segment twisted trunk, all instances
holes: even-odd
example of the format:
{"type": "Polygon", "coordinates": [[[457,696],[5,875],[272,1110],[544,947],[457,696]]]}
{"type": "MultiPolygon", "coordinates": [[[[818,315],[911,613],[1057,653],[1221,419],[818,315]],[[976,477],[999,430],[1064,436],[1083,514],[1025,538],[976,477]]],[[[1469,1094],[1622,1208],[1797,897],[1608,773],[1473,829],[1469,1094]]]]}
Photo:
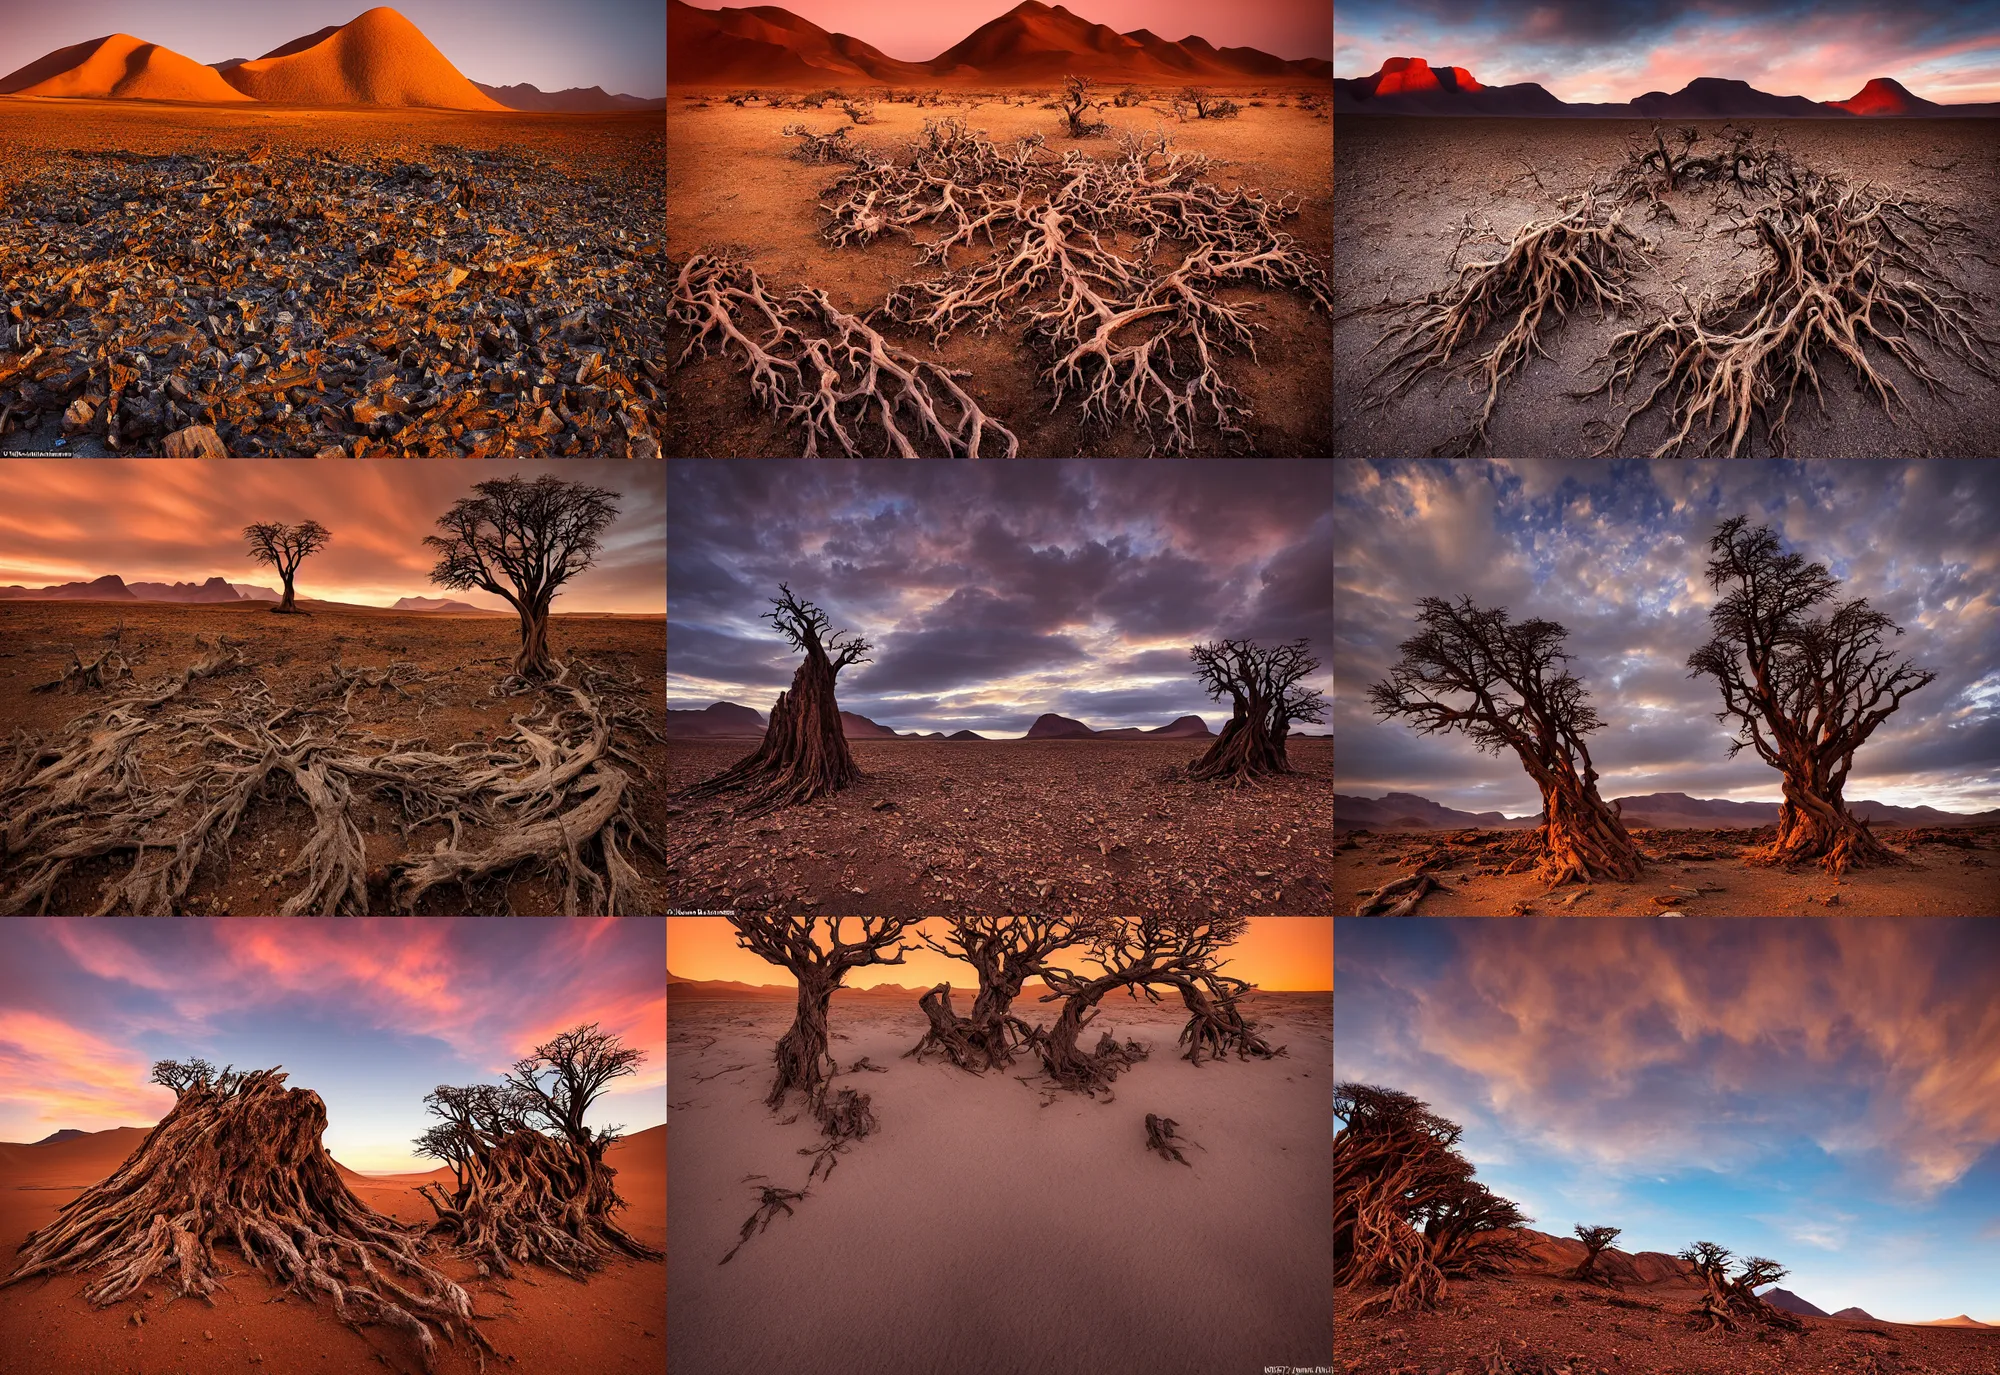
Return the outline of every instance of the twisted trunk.
{"type": "Polygon", "coordinates": [[[1284,732],[1273,733],[1270,727],[1270,702],[1259,696],[1247,696],[1233,691],[1234,705],[1232,718],[1202,757],[1189,768],[1189,778],[1243,780],[1260,776],[1291,771],[1284,749],[1284,732]]]}
{"type": "Polygon", "coordinates": [[[861,777],[842,730],[835,692],[836,671],[827,656],[815,646],[797,668],[790,690],[780,694],[772,708],[766,732],[757,750],[717,777],[685,791],[682,796],[696,798],[739,788],[756,790],[738,814],[749,818],[787,805],[803,803],[848,787],[861,777]]]}
{"type": "Polygon", "coordinates": [[[616,1172],[602,1162],[602,1147],[592,1140],[583,1146],[523,1127],[492,1143],[479,1142],[459,1169],[458,1185],[449,1200],[434,1184],[419,1189],[439,1216],[439,1230],[457,1238],[456,1255],[481,1262],[511,1278],[513,1261],[532,1261],[578,1278],[617,1252],[639,1258],[656,1258],[660,1253],[629,1235],[612,1220],[612,1212],[625,1206],[611,1183],[616,1172]]]}
{"type": "Polygon", "coordinates": [[[1852,868],[1903,865],[1903,857],[1881,843],[1866,826],[1847,811],[1843,800],[1844,774],[1834,776],[1803,752],[1786,752],[1782,783],[1783,799],[1776,840],[1750,857],[1754,862],[1789,865],[1814,860],[1835,875],[1852,868]]]}
{"type": "Polygon", "coordinates": [[[1523,759],[1543,792],[1543,822],[1540,838],[1538,872],[1552,885],[1575,881],[1635,880],[1643,865],[1635,845],[1619,818],[1597,793],[1594,774],[1580,779],[1566,761],[1558,765],[1544,765],[1524,754],[1523,759]]]}
{"type": "Polygon", "coordinates": [[[273,613],[296,613],[294,594],[294,581],[295,569],[289,569],[279,566],[283,589],[281,603],[273,609],[273,613]]]}
{"type": "Polygon", "coordinates": [[[517,603],[521,644],[512,668],[513,673],[525,679],[547,679],[555,676],[557,669],[549,649],[547,632],[549,611],[546,603],[517,603]]]}
{"type": "Polygon", "coordinates": [[[766,1101],[768,1107],[777,1107],[792,1089],[800,1090],[816,1111],[824,1096],[827,1079],[834,1070],[828,1051],[828,1019],[831,995],[839,981],[839,975],[809,966],[795,971],[798,981],[797,1009],[793,1023],[775,1050],[776,1078],[766,1101]]]}

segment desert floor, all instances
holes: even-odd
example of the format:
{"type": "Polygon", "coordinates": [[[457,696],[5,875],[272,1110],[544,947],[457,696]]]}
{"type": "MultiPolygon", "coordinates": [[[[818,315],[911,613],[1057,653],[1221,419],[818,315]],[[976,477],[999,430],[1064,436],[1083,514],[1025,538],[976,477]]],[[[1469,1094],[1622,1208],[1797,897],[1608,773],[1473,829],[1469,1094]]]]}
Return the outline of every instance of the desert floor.
{"type": "MultiPolygon", "coordinates": [[[[1910,851],[1910,867],[1851,871],[1838,879],[1811,865],[1794,870],[1746,865],[1741,858],[1751,834],[1707,831],[1642,830],[1635,833],[1643,851],[1669,855],[1699,844],[1716,859],[1651,861],[1638,882],[1565,886],[1553,893],[1535,875],[1481,875],[1463,860],[1436,873],[1446,889],[1423,898],[1417,916],[1567,915],[1654,915],[1670,909],[1691,916],[1853,915],[1858,916],[2000,916],[2000,828],[1951,828],[1943,833],[1972,841],[1971,848],[1925,841],[1914,843],[1891,827],[1878,833],[1888,846],[1910,851]],[[1719,888],[1688,898],[1685,890],[1719,888]],[[1654,901],[1655,897],[1672,897],[1671,905],[1654,901]],[[1517,904],[1526,904],[1528,913],[1514,913],[1517,904]]],[[[1420,855],[1438,844],[1440,832],[1396,832],[1345,838],[1332,850],[1331,883],[1350,911],[1352,897],[1414,870],[1420,855]]],[[[1482,842],[1513,837],[1514,832],[1476,832],[1482,842]]]]}
{"type": "Polygon", "coordinates": [[[1805,1331],[1794,1335],[1773,1329],[1698,1334],[1687,1319],[1701,1293],[1670,1284],[1631,1286],[1622,1293],[1571,1282],[1528,1276],[1451,1280],[1439,1311],[1355,1320],[1351,1315],[1371,1291],[1336,1294],[1336,1368],[1352,1375],[1547,1375],[1558,1370],[1580,1375],[1757,1375],[1779,1371],[1813,1375],[1986,1375],[2000,1367],[2000,1331],[1804,1317],[1805,1331]]]}
{"type": "MultiPolygon", "coordinates": [[[[222,701],[242,682],[261,678],[279,704],[294,701],[339,658],[348,668],[408,662],[433,680],[412,688],[409,699],[367,690],[353,696],[352,727],[383,742],[423,736],[436,751],[477,738],[496,739],[510,731],[509,718],[532,710],[532,699],[488,696],[519,647],[518,623],[510,617],[442,617],[384,611],[317,609],[307,616],[274,616],[265,603],[218,606],[149,603],[0,601],[0,724],[46,733],[104,704],[107,692],[34,694],[30,688],[61,676],[73,645],[90,655],[105,644],[100,637],[123,620],[122,648],[138,687],[175,675],[199,656],[194,637],[243,639],[247,666],[192,685],[180,700],[222,701]]],[[[291,786],[250,805],[226,860],[208,857],[189,891],[188,915],[272,915],[303,879],[276,877],[310,828],[310,813],[291,786]]],[[[644,682],[649,711],[664,711],[664,617],[557,616],[551,619],[551,647],[558,660],[578,657],[644,682]]],[[[407,841],[398,833],[396,808],[366,799],[359,803],[370,871],[403,853],[427,849],[450,834],[443,822],[418,827],[407,841]]],[[[98,909],[100,884],[115,871],[109,858],[83,862],[57,887],[52,914],[73,915],[98,909]]],[[[481,902],[508,903],[519,916],[562,912],[562,885],[536,874],[516,878],[481,902]]],[[[655,839],[666,831],[665,804],[659,785],[638,778],[638,815],[655,839]]],[[[467,915],[466,903],[450,888],[425,895],[423,915],[467,915]]],[[[639,736],[624,745],[658,775],[665,762],[662,744],[639,736]]],[[[642,850],[629,857],[650,886],[664,877],[660,861],[642,850]]],[[[0,893],[20,876],[0,870],[0,893]]],[[[125,851],[116,873],[132,867],[125,851]]]]}
{"type": "MultiPolygon", "coordinates": [[[[413,1342],[389,1328],[351,1328],[336,1319],[329,1304],[314,1304],[283,1292],[228,1249],[219,1256],[239,1271],[210,1307],[194,1300],[172,1300],[168,1284],[155,1284],[144,1301],[96,1309],[81,1296],[94,1277],[87,1273],[34,1279],[0,1291],[0,1371],[8,1375],[145,1375],[169,1371],[195,1375],[251,1370],[276,1375],[324,1375],[388,1369],[410,1375],[422,1368],[413,1342]],[[142,1309],[143,1326],[131,1320],[142,1309]]],[[[493,1317],[480,1327],[502,1355],[498,1368],[563,1375],[634,1375],[658,1371],[664,1358],[664,1278],[661,1263],[618,1260],[582,1285],[553,1271],[521,1266],[511,1281],[479,1278],[470,1263],[446,1261],[440,1267],[471,1292],[475,1312],[493,1317]]],[[[109,1175],[145,1137],[135,1127],[45,1146],[0,1146],[0,1275],[12,1271],[21,1242],[88,1186],[109,1175]]],[[[642,1241],[661,1247],[666,1237],[665,1130],[663,1126],[635,1133],[606,1151],[628,1210],[618,1215],[623,1226],[642,1241]]],[[[349,1186],[369,1205],[402,1221],[420,1224],[436,1216],[414,1187],[431,1176],[349,1177],[349,1186]]],[[[439,1342],[439,1373],[461,1375],[479,1369],[472,1347],[439,1342]]]]}
{"type": "Polygon", "coordinates": [[[1182,1009],[1108,998],[1096,1026],[1149,1044],[1152,1055],[1117,1079],[1113,1099],[1045,1095],[1010,1074],[973,1075],[936,1062],[901,1059],[927,1026],[914,1004],[835,1000],[831,1053],[847,1069],[833,1083],[869,1093],[878,1128],[807,1189],[808,1162],[798,1153],[820,1139],[809,1117],[789,1125],[764,1106],[773,1046],[794,1013],[790,1003],[687,1002],[669,1007],[670,1186],[675,1202],[669,1227],[669,1368],[718,1375],[810,1368],[812,1375],[1011,1375],[1032,1371],[1128,1375],[1252,1375],[1271,1366],[1327,1366],[1331,1358],[1331,1001],[1327,994],[1252,995],[1245,1008],[1288,1053],[1274,1060],[1192,1064],[1176,1056],[1182,1009]],[[808,1193],[721,1266],[767,1183],[808,1193]],[[1201,1144],[1185,1168],[1145,1149],[1147,1113],[1173,1118],[1178,1134],[1201,1144]],[[887,1072],[852,1071],[862,1058],[887,1072]]]}
{"type": "MultiPolygon", "coordinates": [[[[1364,405],[1385,317],[1338,317],[1381,300],[1419,297],[1453,280],[1452,254],[1470,220],[1457,263],[1494,259],[1523,224],[1556,213],[1558,195],[1578,190],[1618,166],[1630,141],[1651,136],[1651,121],[1348,117],[1341,122],[1336,202],[1342,235],[1335,266],[1335,456],[1360,458],[1421,456],[1470,427],[1485,399],[1458,376],[1435,375],[1383,407],[1364,405]]],[[[1953,248],[1957,281],[1974,296],[1974,316],[1993,335],[2000,292],[2000,120],[1850,120],[1738,120],[1820,168],[1946,206],[1972,233],[1953,248]]],[[[1793,406],[1787,449],[1793,458],[1968,457],[2000,453],[2000,395],[1994,384],[1918,342],[1916,349],[1952,392],[1933,396],[1875,345],[1869,354],[1910,405],[1907,413],[1889,416],[1863,394],[1845,366],[1823,365],[1824,416],[1806,395],[1793,406]]],[[[1585,424],[1621,418],[1631,403],[1566,398],[1598,383],[1586,370],[1615,334],[1636,322],[1583,310],[1542,336],[1549,357],[1534,359],[1503,388],[1489,428],[1491,454],[1513,458],[1575,458],[1595,454],[1604,441],[1585,424]]],[[[1680,224],[1648,223],[1629,211],[1630,226],[1660,244],[1633,282],[1648,319],[1679,308],[1679,296],[1727,289],[1757,268],[1759,252],[1723,232],[1731,216],[1711,213],[1707,191],[1668,193],[1680,224]]],[[[1619,453],[1643,456],[1669,438],[1664,399],[1629,430],[1619,453]]],[[[1670,121],[1666,133],[1687,123],[1714,141],[1724,126],[1718,121],[1670,121]]],[[[1479,356],[1501,332],[1493,328],[1451,365],[1479,356]]],[[[1761,439],[1738,456],[1765,456],[1761,439]]]]}
{"type": "MultiPolygon", "coordinates": [[[[816,111],[732,105],[710,91],[707,109],[696,109],[678,85],[669,93],[667,246],[676,264],[696,252],[732,247],[754,265],[774,297],[808,285],[823,288],[839,308],[858,315],[880,305],[895,285],[937,274],[938,267],[916,268],[918,249],[906,238],[886,235],[865,246],[831,247],[822,238],[821,193],[844,169],[794,160],[780,129],[798,122],[821,134],[849,121],[836,104],[816,111]]],[[[1058,111],[988,102],[974,107],[878,103],[874,123],[853,130],[849,139],[884,156],[921,136],[925,119],[956,114],[1001,144],[1039,131],[1053,154],[1078,149],[1097,159],[1118,156],[1117,134],[1170,133],[1178,147],[1218,158],[1217,185],[1297,195],[1303,207],[1285,228],[1323,262],[1333,245],[1333,138],[1329,121],[1299,109],[1274,85],[1261,95],[1231,90],[1244,109],[1236,120],[1178,122],[1160,105],[1099,111],[1111,132],[1079,141],[1062,134],[1058,111]]],[[[1222,362],[1225,379],[1245,394],[1256,414],[1248,423],[1254,455],[1325,456],[1332,426],[1329,320],[1289,291],[1231,289],[1222,299],[1257,303],[1258,361],[1242,356],[1222,362]]],[[[973,372],[959,383],[1019,438],[1021,457],[1146,457],[1149,444],[1135,428],[1085,435],[1073,393],[1053,412],[1054,392],[1035,379],[1044,365],[1026,345],[1020,325],[981,335],[969,327],[957,331],[933,354],[930,335],[889,328],[883,334],[911,351],[973,372]]],[[[803,451],[799,432],[752,408],[747,381],[731,361],[690,359],[670,380],[666,453],[692,457],[796,457],[803,451]]],[[[992,250],[983,242],[951,251],[953,270],[982,262],[992,250]]],[[[668,340],[677,359],[691,331],[675,328],[668,340]]]]}
{"type": "MultiPolygon", "coordinates": [[[[807,910],[844,915],[1017,912],[1058,908],[1077,913],[1223,912],[1228,914],[1331,915],[1333,897],[1332,740],[1292,740],[1287,751],[1296,773],[1242,788],[1165,778],[1169,770],[1197,759],[1206,741],[850,741],[862,781],[830,798],[745,821],[729,816],[736,794],[684,803],[667,840],[666,910],[807,910]]],[[[675,741],[666,748],[669,793],[717,774],[755,748],[755,740],[675,741]]]]}
{"type": "Polygon", "coordinates": [[[172,420],[213,424],[231,455],[311,456],[333,446],[347,456],[645,455],[658,419],[649,365],[661,366],[663,121],[659,113],[556,115],[349,107],[209,106],[146,101],[0,97],[0,388],[13,413],[0,427],[0,454],[157,455],[172,420]],[[160,431],[108,443],[104,403],[116,383],[129,403],[160,406],[160,431]],[[63,427],[65,407],[94,396],[96,420],[79,431],[63,427]],[[357,400],[383,407],[380,419],[356,421],[357,400]],[[604,369],[577,376],[593,355],[604,369]],[[9,378],[34,346],[43,352],[9,378]]]}

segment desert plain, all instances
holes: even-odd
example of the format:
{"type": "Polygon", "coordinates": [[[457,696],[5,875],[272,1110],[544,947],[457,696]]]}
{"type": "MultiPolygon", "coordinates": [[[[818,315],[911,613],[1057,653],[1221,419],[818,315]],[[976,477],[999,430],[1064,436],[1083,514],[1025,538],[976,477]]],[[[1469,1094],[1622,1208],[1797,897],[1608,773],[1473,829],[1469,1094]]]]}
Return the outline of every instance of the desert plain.
{"type": "MultiPolygon", "coordinates": [[[[736,819],[728,799],[671,804],[664,887],[668,911],[810,911],[830,915],[1024,912],[1054,907],[1078,914],[1182,913],[1329,916],[1337,893],[1332,803],[1333,740],[1293,738],[1288,747],[1292,774],[1267,776],[1242,789],[1174,776],[1206,747],[1197,740],[1070,740],[904,741],[849,739],[862,781],[827,798],[760,818],[736,819]]],[[[700,741],[673,739],[665,748],[668,792],[706,780],[757,748],[754,740],[700,741]]]]}
{"type": "MultiPolygon", "coordinates": [[[[1369,385],[1389,354],[1378,346],[1388,319],[1358,312],[1384,301],[1419,298],[1454,281],[1463,264],[1495,260],[1523,226],[1561,214],[1557,200],[1603,178],[1659,129],[1671,144],[1682,128],[1699,132],[1698,156],[1728,145],[1732,124],[1715,120],[1342,115],[1334,206],[1343,229],[1334,267],[1334,455],[1355,458],[1412,457],[1433,452],[1470,429],[1487,394],[1453,370],[1492,347],[1506,326],[1494,324],[1442,369],[1395,397],[1369,385]]],[[[1542,331],[1540,355],[1503,385],[1481,452],[1514,458],[1574,458],[1599,454],[1617,421],[1648,391],[1661,370],[1641,374],[1637,392],[1574,399],[1605,379],[1593,365],[1616,334],[1709,294],[1724,296],[1757,269],[1763,251],[1752,234],[1728,232],[1744,215],[1717,207],[1712,186],[1664,192],[1675,219],[1648,219],[1637,206],[1624,211],[1624,225],[1653,244],[1631,275],[1632,310],[1624,314],[1580,307],[1542,331]]],[[[1819,168],[1893,195],[1930,201],[1963,223],[1966,233],[1943,240],[1941,252],[1983,332],[1993,335],[2000,274],[2000,166],[1991,155],[2000,121],[1978,118],[1846,120],[1749,118],[1733,121],[1819,168]]],[[[1868,356],[1901,396],[1900,408],[1888,412],[1830,357],[1822,367],[1822,397],[1804,390],[1787,424],[1786,455],[1797,458],[1976,457],[2000,453],[2000,404],[1992,380],[1918,339],[1915,351],[1940,383],[1934,391],[1871,344],[1868,356]]],[[[1665,399],[1635,421],[1612,457],[1646,456],[1673,435],[1665,399]]],[[[1714,432],[1698,426],[1682,457],[1696,456],[1714,432]]],[[[1755,436],[1735,457],[1769,456],[1768,441],[1755,436]]]]}
{"type": "MultiPolygon", "coordinates": [[[[1174,1041],[1188,1017],[1176,998],[1158,1005],[1108,997],[1094,1025],[1151,1047],[1105,1097],[1042,1093],[1030,1073],[973,1075],[937,1060],[902,1059],[928,1026],[913,998],[837,992],[830,1011],[831,1051],[842,1071],[831,1084],[869,1093],[878,1130],[850,1146],[824,1180],[807,1185],[807,1151],[819,1137],[810,1118],[789,1124],[765,1107],[774,1044],[795,1014],[791,1000],[669,1001],[669,1047],[669,1361],[672,1368],[735,1375],[808,1364],[816,1375],[1012,1375],[1027,1370],[1199,1375],[1330,1364],[1334,1344],[1327,1220],[1331,1210],[1331,997],[1325,993],[1250,993],[1241,1007],[1282,1058],[1187,1063],[1174,1041]],[[761,1182],[808,1192],[722,1264],[756,1207],[761,1182]],[[1146,1114],[1172,1118],[1180,1135],[1200,1144],[1183,1166],[1146,1150],[1146,1114]]],[[[1047,1023],[1047,1007],[1017,1001],[1015,1013],[1047,1023]]]]}
{"type": "MultiPolygon", "coordinates": [[[[75,648],[88,658],[115,645],[133,673],[116,691],[132,691],[180,674],[226,636],[244,663],[190,683],[173,706],[181,710],[236,704],[255,682],[267,687],[272,712],[296,704],[315,709],[290,725],[348,715],[338,728],[364,752],[419,739],[441,752],[456,744],[501,744],[533,707],[531,698],[489,696],[520,647],[515,617],[403,613],[300,599],[309,616],[272,617],[264,600],[223,605],[0,600],[0,720],[31,738],[51,738],[72,720],[107,705],[107,689],[35,693],[35,686],[62,678],[75,648]],[[389,675],[389,685],[321,693],[336,668],[389,675]]],[[[287,873],[315,828],[313,810],[291,785],[270,784],[244,809],[231,843],[211,849],[187,890],[183,913],[204,916],[272,915],[307,879],[287,873]]],[[[550,617],[550,647],[558,659],[587,661],[636,684],[634,703],[654,716],[665,708],[663,616],[556,614],[550,617]]],[[[437,889],[419,899],[418,915],[557,914],[564,910],[564,883],[526,869],[489,880],[477,893],[437,889]]],[[[352,811],[368,863],[372,904],[389,902],[378,883],[390,859],[427,850],[453,832],[448,818],[436,818],[403,834],[404,812],[385,797],[354,797],[352,811]]],[[[135,865],[132,849],[79,861],[49,893],[49,914],[78,915],[98,911],[103,885],[135,865]]],[[[632,812],[654,837],[665,833],[665,800],[656,783],[633,771],[632,812]]],[[[617,746],[657,775],[665,765],[664,746],[638,729],[618,728],[617,746]]],[[[628,855],[641,883],[635,902],[657,911],[652,886],[666,878],[660,861],[642,847],[628,855]]],[[[139,752],[140,769],[167,776],[187,757],[174,746],[147,743],[139,752]]],[[[27,855],[0,872],[0,896],[26,879],[27,855]]]]}
{"type": "MultiPolygon", "coordinates": [[[[411,1343],[385,1327],[354,1328],[337,1320],[328,1303],[312,1304],[288,1293],[253,1268],[242,1265],[212,1306],[168,1297],[166,1284],[143,1291],[144,1297],[99,1310],[81,1296],[95,1278],[87,1272],[33,1279],[0,1292],[0,1329],[8,1334],[0,1365],[7,1375],[62,1375],[86,1371],[117,1375],[170,1369],[196,1375],[245,1369],[287,1375],[386,1369],[410,1375],[422,1369],[411,1343]]],[[[664,1347],[664,1297],[658,1263],[617,1259],[582,1285],[545,1268],[525,1267],[511,1282],[478,1275],[473,1262],[432,1261],[472,1294],[475,1313],[492,1317],[480,1327],[513,1368],[561,1375],[636,1375],[660,1369],[664,1347]]],[[[0,1143],[0,1274],[11,1272],[23,1239],[55,1217],[63,1205],[116,1170],[148,1135],[144,1128],[128,1126],[34,1146],[0,1143]]],[[[665,1127],[659,1125],[613,1143],[604,1154],[628,1207],[617,1219],[635,1237],[658,1248],[666,1234],[665,1127]]],[[[406,1224],[433,1221],[436,1214],[416,1191],[422,1183],[451,1181],[445,1167],[424,1175],[363,1176],[341,1167],[341,1178],[365,1204],[406,1224]]],[[[462,1340],[455,1346],[440,1342],[438,1371],[450,1375],[479,1370],[472,1347],[462,1340]]]]}

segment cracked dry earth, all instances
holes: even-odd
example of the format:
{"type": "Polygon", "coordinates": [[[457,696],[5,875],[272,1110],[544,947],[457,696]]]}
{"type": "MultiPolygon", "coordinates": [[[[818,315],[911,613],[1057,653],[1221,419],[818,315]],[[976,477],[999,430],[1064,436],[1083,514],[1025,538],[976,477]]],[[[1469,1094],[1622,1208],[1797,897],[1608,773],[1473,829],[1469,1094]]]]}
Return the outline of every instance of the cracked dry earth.
{"type": "MultiPolygon", "coordinates": [[[[1238,789],[1165,776],[1199,756],[1202,741],[956,741],[849,741],[864,778],[833,797],[746,821],[730,817],[735,795],[669,806],[667,911],[809,911],[839,915],[978,914],[1059,910],[1079,914],[1193,913],[1327,915],[1333,911],[1332,741],[1294,739],[1288,748],[1295,773],[1238,789]]],[[[675,741],[667,745],[666,787],[669,794],[719,773],[756,748],[755,740],[675,741]]]]}
{"type": "Polygon", "coordinates": [[[208,456],[434,457],[659,456],[665,275],[659,116],[554,117],[541,129],[470,116],[371,120],[359,113],[293,112],[293,127],[202,110],[173,125],[149,108],[116,125],[79,109],[73,137],[47,126],[71,116],[0,98],[0,453],[177,455],[195,440],[166,441],[195,426],[215,432],[208,456]]]}
{"type": "Polygon", "coordinates": [[[1335,1370],[1348,1375],[1772,1375],[1984,1375],[2000,1369],[2000,1331],[1805,1317],[1802,1333],[1766,1329],[1697,1333],[1687,1318],[1701,1291],[1670,1284],[1631,1286],[1621,1293],[1556,1279],[1515,1275],[1451,1281],[1438,1312],[1355,1319],[1353,1313],[1370,1291],[1335,1293],[1335,1370]]]}

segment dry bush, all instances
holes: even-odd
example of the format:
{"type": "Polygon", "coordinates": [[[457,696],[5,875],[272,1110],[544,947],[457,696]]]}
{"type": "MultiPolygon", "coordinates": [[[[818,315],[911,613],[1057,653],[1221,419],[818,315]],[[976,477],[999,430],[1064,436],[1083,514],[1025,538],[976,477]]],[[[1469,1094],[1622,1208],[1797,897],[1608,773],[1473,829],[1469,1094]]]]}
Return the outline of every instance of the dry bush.
{"type": "Polygon", "coordinates": [[[848,162],[859,160],[866,155],[845,140],[850,126],[838,126],[825,135],[815,133],[802,124],[794,123],[785,126],[781,131],[781,137],[797,137],[803,141],[790,154],[798,160],[822,164],[835,161],[848,162]]]}
{"type": "Polygon", "coordinates": [[[876,122],[874,112],[875,106],[871,103],[858,103],[850,101],[842,103],[842,108],[854,125],[876,122]]]}
{"type": "Polygon", "coordinates": [[[1127,108],[1143,104],[1143,98],[1137,86],[1128,84],[1117,93],[1113,100],[1114,105],[1121,108],[1127,108]]]}
{"type": "Polygon", "coordinates": [[[1235,117],[1241,112],[1236,102],[1219,97],[1202,87],[1186,87],[1175,104],[1190,106],[1198,119],[1219,119],[1235,117]]]}
{"type": "Polygon", "coordinates": [[[1073,138],[1082,138],[1107,131],[1110,127],[1105,121],[1091,118],[1091,111],[1105,108],[1105,101],[1092,99],[1096,84],[1089,78],[1073,76],[1066,78],[1066,89],[1061,105],[1069,136],[1073,138]]]}

